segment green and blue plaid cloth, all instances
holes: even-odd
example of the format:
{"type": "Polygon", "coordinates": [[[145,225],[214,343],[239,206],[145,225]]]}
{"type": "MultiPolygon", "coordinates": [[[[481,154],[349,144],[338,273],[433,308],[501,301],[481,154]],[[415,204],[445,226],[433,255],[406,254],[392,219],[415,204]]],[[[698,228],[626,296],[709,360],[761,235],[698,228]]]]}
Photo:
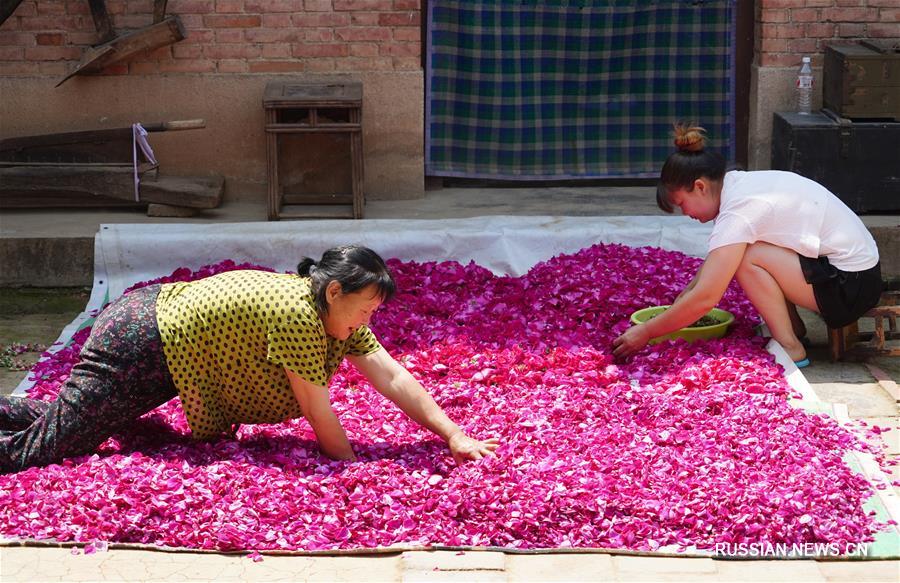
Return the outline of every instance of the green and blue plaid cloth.
{"type": "Polygon", "coordinates": [[[426,90],[426,173],[430,175],[513,179],[541,179],[657,176],[666,156],[673,151],[672,124],[677,121],[693,122],[707,128],[711,146],[732,160],[734,152],[734,38],[735,0],[557,1],[544,2],[526,1],[430,0],[428,15],[426,90]]]}

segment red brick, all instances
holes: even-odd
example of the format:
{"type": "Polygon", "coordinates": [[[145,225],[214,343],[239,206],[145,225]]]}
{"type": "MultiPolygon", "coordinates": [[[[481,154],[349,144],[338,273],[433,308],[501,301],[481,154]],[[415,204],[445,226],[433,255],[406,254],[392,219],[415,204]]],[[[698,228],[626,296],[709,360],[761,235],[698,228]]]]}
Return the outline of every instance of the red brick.
{"type": "Polygon", "coordinates": [[[762,22],[773,23],[778,23],[789,22],[791,13],[786,9],[765,9],[761,11],[760,19],[762,22]]]}
{"type": "Polygon", "coordinates": [[[289,44],[280,43],[276,44],[261,44],[261,57],[264,59],[268,59],[291,58],[291,48],[289,44]]]}
{"type": "Polygon", "coordinates": [[[419,0],[394,0],[393,4],[394,10],[421,10],[421,5],[419,0]]]}
{"type": "Polygon", "coordinates": [[[795,54],[785,53],[765,53],[760,55],[759,60],[759,65],[765,67],[790,67],[798,66],[800,62],[800,56],[795,54]]]}
{"type": "Polygon", "coordinates": [[[159,63],[154,61],[138,61],[130,63],[129,72],[136,75],[153,75],[159,73],[159,63]]]}
{"type": "Polygon", "coordinates": [[[330,42],[335,40],[335,35],[333,30],[328,28],[315,28],[311,29],[305,29],[303,36],[303,40],[310,42],[330,42]]]}
{"type": "Polygon", "coordinates": [[[142,28],[151,24],[153,19],[148,15],[144,14],[124,14],[122,15],[117,15],[112,17],[112,24],[115,29],[126,29],[126,30],[142,28]]]}
{"type": "Polygon", "coordinates": [[[162,61],[169,60],[173,57],[172,46],[163,46],[143,54],[142,58],[149,61],[162,61]]]}
{"type": "MultiPolygon", "coordinates": [[[[214,34],[215,42],[218,43],[241,43],[245,41],[245,29],[217,29],[214,34]]],[[[249,29],[249,31],[254,31],[259,29],[249,29]]]]}
{"type": "Polygon", "coordinates": [[[419,12],[411,11],[405,12],[385,13],[379,14],[378,23],[382,26],[409,26],[420,25],[419,12]]]}
{"type": "Polygon", "coordinates": [[[33,75],[39,72],[39,67],[37,63],[21,62],[12,61],[14,62],[0,62],[0,76],[12,76],[33,75]]]}
{"type": "Polygon", "coordinates": [[[37,33],[35,36],[36,43],[39,45],[48,46],[60,46],[65,43],[66,37],[64,33],[37,33]]]}
{"type": "Polygon", "coordinates": [[[299,58],[310,57],[346,57],[349,53],[349,45],[342,43],[326,43],[320,44],[302,43],[292,44],[292,56],[299,58]]]}
{"type": "Polygon", "coordinates": [[[327,58],[304,60],[304,65],[308,71],[314,72],[335,71],[337,62],[335,59],[327,58]]]}
{"type": "Polygon", "coordinates": [[[248,13],[282,13],[286,12],[290,13],[302,10],[302,0],[245,0],[245,11],[248,13]]]}
{"type": "Polygon", "coordinates": [[[259,58],[261,51],[258,45],[251,44],[215,44],[204,47],[203,52],[205,58],[212,59],[220,59],[239,58],[250,59],[259,58]]]}
{"type": "Polygon", "coordinates": [[[295,26],[292,20],[296,15],[293,16],[285,14],[275,14],[273,15],[262,15],[262,28],[285,28],[295,26]]]}
{"type": "Polygon", "coordinates": [[[373,12],[355,12],[351,14],[351,24],[354,26],[379,26],[379,13],[373,12]]]}
{"type": "Polygon", "coordinates": [[[851,38],[864,37],[866,34],[866,24],[846,23],[842,23],[838,25],[837,36],[847,38],[851,38]]]}
{"type": "Polygon", "coordinates": [[[839,7],[856,6],[864,6],[867,2],[864,0],[836,0],[835,5],[839,7]]]}
{"type": "Polygon", "coordinates": [[[391,59],[386,57],[368,58],[362,58],[354,57],[341,60],[337,66],[342,70],[351,71],[388,71],[393,69],[393,64],[391,59]]]}
{"type": "Polygon", "coordinates": [[[199,44],[187,45],[179,43],[172,46],[172,52],[175,59],[200,59],[203,55],[203,46],[199,44]]]}
{"type": "Polygon", "coordinates": [[[249,63],[249,72],[254,73],[262,73],[301,72],[306,70],[305,65],[302,61],[291,60],[289,61],[253,61],[249,63]]]}
{"type": "Polygon", "coordinates": [[[80,59],[82,52],[80,48],[69,46],[35,46],[35,47],[25,47],[25,56],[26,60],[43,61],[68,60],[76,60],[80,59]]]}
{"type": "Polygon", "coordinates": [[[894,22],[892,23],[886,22],[876,23],[869,24],[867,29],[870,36],[874,38],[900,38],[900,22],[894,22]]]}
{"type": "Polygon", "coordinates": [[[418,27],[401,27],[392,29],[392,38],[396,41],[400,41],[407,42],[411,41],[418,42],[421,40],[421,29],[418,27]]]}
{"type": "Polygon", "coordinates": [[[880,16],[879,21],[885,23],[900,22],[900,8],[882,8],[880,11],[880,16]]]}
{"type": "Polygon", "coordinates": [[[66,6],[64,2],[49,0],[40,0],[36,5],[38,15],[51,15],[66,14],[66,6]]]}
{"type": "Polygon", "coordinates": [[[391,31],[387,28],[363,27],[348,27],[334,30],[336,37],[344,41],[352,42],[361,41],[389,41],[391,37],[391,31]]]}
{"type": "Polygon", "coordinates": [[[787,38],[791,39],[798,38],[803,38],[805,31],[805,24],[775,24],[776,30],[775,38],[787,38]]]}
{"type": "Polygon", "coordinates": [[[761,52],[766,53],[775,53],[788,51],[788,43],[787,39],[762,38],[760,49],[761,52]]]}
{"type": "Polygon", "coordinates": [[[129,67],[127,63],[122,63],[108,66],[102,71],[102,75],[106,76],[127,75],[129,71],[129,67]]]}
{"type": "Polygon", "coordinates": [[[127,5],[125,0],[107,0],[106,5],[108,14],[112,15],[121,14],[125,14],[127,11],[127,5]]]}
{"type": "Polygon", "coordinates": [[[305,0],[304,5],[304,9],[308,12],[331,12],[333,8],[331,0],[305,0]]]}
{"type": "Polygon", "coordinates": [[[0,61],[19,61],[24,59],[24,47],[6,46],[0,46],[0,61]]]}
{"type": "Polygon", "coordinates": [[[11,45],[16,46],[31,46],[35,44],[35,39],[33,33],[16,32],[4,30],[0,30],[0,46],[7,46],[11,45]]]}
{"type": "Polygon", "coordinates": [[[153,10],[153,0],[127,0],[127,6],[126,11],[130,13],[139,13],[152,14],[153,10]]]}
{"type": "Polygon", "coordinates": [[[792,9],[790,12],[790,21],[795,23],[812,22],[816,22],[820,21],[819,9],[815,8],[802,8],[798,9],[792,9]]]}
{"type": "Polygon", "coordinates": [[[190,30],[187,34],[186,38],[176,44],[179,46],[190,44],[208,44],[214,42],[214,31],[209,29],[201,29],[197,30],[190,30]]]}
{"type": "Polygon", "coordinates": [[[71,70],[71,67],[69,63],[65,61],[52,61],[50,62],[40,62],[38,68],[40,75],[44,76],[61,77],[68,75],[71,70]]]}
{"type": "Polygon", "coordinates": [[[822,10],[822,19],[826,21],[835,22],[852,22],[856,23],[865,22],[874,22],[878,20],[878,8],[828,8],[822,10]]]}
{"type": "Polygon", "coordinates": [[[333,6],[335,11],[389,11],[393,9],[393,4],[392,0],[333,0],[333,6]]]}
{"type": "Polygon", "coordinates": [[[99,42],[98,36],[96,32],[70,32],[66,34],[69,44],[77,46],[93,45],[99,42]]]}
{"type": "Polygon", "coordinates": [[[395,57],[392,59],[393,69],[396,70],[422,70],[422,65],[420,57],[395,57]]]}
{"type": "Polygon", "coordinates": [[[812,38],[803,38],[799,39],[792,39],[788,41],[789,52],[798,53],[808,55],[818,52],[818,39],[812,38]]]}
{"type": "Polygon", "coordinates": [[[261,28],[259,29],[250,29],[245,31],[245,37],[248,42],[259,43],[289,43],[299,41],[302,37],[302,31],[292,28],[277,28],[275,29],[261,28]]]}
{"type": "Polygon", "coordinates": [[[832,23],[811,23],[806,25],[806,32],[807,36],[820,39],[825,38],[831,38],[835,36],[836,25],[832,23]]]}
{"type": "Polygon", "coordinates": [[[350,44],[350,56],[355,57],[374,57],[379,55],[379,46],[376,44],[350,44]]]}
{"type": "Polygon", "coordinates": [[[421,54],[420,43],[396,43],[381,46],[381,54],[399,57],[420,56],[421,54]]]}
{"type": "Polygon", "coordinates": [[[225,59],[223,60],[219,60],[217,64],[217,71],[221,73],[245,73],[249,71],[248,61],[241,59],[225,59]]]}
{"type": "Polygon", "coordinates": [[[834,0],[806,0],[806,6],[815,7],[829,7],[834,6],[834,0]]]}
{"type": "Polygon", "coordinates": [[[794,8],[801,4],[802,0],[760,0],[760,7],[764,9],[794,8]]]}
{"type": "MultiPolygon", "coordinates": [[[[65,31],[82,30],[84,26],[82,21],[83,17],[79,16],[45,16],[25,17],[19,18],[19,23],[22,30],[61,31],[65,31]]],[[[86,20],[90,21],[90,17],[86,20]]]]}
{"type": "Polygon", "coordinates": [[[183,60],[178,59],[173,61],[165,62],[159,64],[159,71],[162,73],[206,73],[215,71],[215,62],[201,59],[183,60]]]}
{"type": "Polygon", "coordinates": [[[868,0],[867,5],[871,7],[895,7],[897,4],[897,0],[868,0]]]}
{"type": "Polygon", "coordinates": [[[346,26],[351,23],[351,18],[349,14],[345,13],[340,14],[334,13],[309,13],[305,14],[292,14],[291,21],[295,26],[308,27],[333,27],[346,26]]]}
{"type": "Polygon", "coordinates": [[[167,13],[180,15],[193,13],[200,14],[208,14],[215,11],[215,5],[213,0],[170,0],[167,6],[167,13]]]}
{"type": "Polygon", "coordinates": [[[181,14],[179,17],[189,35],[198,30],[205,29],[204,20],[204,14],[181,14]]]}
{"type": "Polygon", "coordinates": [[[217,15],[213,14],[204,16],[203,20],[205,25],[211,28],[252,28],[259,27],[261,23],[261,18],[257,15],[245,15],[241,16],[233,15],[217,15]]]}
{"type": "Polygon", "coordinates": [[[90,13],[89,6],[87,2],[81,1],[73,1],[68,2],[66,6],[66,13],[72,15],[89,15],[90,13]]]}
{"type": "MultiPolygon", "coordinates": [[[[33,1],[24,1],[17,7],[11,16],[20,17],[29,17],[36,16],[37,12],[36,3],[33,1]]],[[[85,9],[87,6],[85,2],[85,9]]]]}
{"type": "Polygon", "coordinates": [[[244,11],[243,0],[216,0],[215,5],[215,13],[243,13],[244,11]]]}

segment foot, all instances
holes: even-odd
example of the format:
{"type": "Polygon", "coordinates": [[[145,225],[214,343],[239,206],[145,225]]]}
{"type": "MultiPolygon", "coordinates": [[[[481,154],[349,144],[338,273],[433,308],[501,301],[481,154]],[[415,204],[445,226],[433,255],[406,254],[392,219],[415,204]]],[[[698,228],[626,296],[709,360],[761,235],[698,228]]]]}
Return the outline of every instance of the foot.
{"type": "Polygon", "coordinates": [[[787,343],[782,343],[782,345],[788,355],[795,363],[800,362],[807,358],[806,349],[802,342],[796,338],[793,342],[787,343]]]}

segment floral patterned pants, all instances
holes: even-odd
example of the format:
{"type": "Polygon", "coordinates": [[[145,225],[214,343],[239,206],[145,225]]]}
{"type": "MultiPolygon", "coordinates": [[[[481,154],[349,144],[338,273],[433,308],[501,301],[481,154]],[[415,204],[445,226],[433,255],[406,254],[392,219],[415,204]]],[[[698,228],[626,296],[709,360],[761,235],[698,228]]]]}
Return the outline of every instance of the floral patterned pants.
{"type": "Polygon", "coordinates": [[[160,286],[154,285],[138,289],[114,301],[99,315],[70,375],[55,401],[50,402],[18,397],[0,397],[0,473],[12,473],[29,467],[61,462],[63,458],[91,453],[110,436],[118,432],[139,416],[154,409],[177,395],[166,362],[156,318],[156,300],[160,286]]]}

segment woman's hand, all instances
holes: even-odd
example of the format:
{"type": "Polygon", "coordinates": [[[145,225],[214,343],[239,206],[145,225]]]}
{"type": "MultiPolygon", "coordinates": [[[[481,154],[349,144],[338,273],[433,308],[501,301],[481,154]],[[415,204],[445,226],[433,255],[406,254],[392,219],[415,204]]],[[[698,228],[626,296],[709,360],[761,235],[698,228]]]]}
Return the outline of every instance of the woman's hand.
{"type": "Polygon", "coordinates": [[[497,455],[493,452],[499,447],[499,441],[496,437],[481,441],[471,438],[461,431],[452,435],[448,441],[448,446],[457,465],[460,465],[468,460],[479,460],[487,456],[492,456],[497,455]]]}
{"type": "Polygon", "coordinates": [[[651,337],[647,331],[645,324],[639,324],[629,328],[621,335],[613,341],[613,353],[616,358],[623,358],[632,355],[647,345],[651,337]]]}

